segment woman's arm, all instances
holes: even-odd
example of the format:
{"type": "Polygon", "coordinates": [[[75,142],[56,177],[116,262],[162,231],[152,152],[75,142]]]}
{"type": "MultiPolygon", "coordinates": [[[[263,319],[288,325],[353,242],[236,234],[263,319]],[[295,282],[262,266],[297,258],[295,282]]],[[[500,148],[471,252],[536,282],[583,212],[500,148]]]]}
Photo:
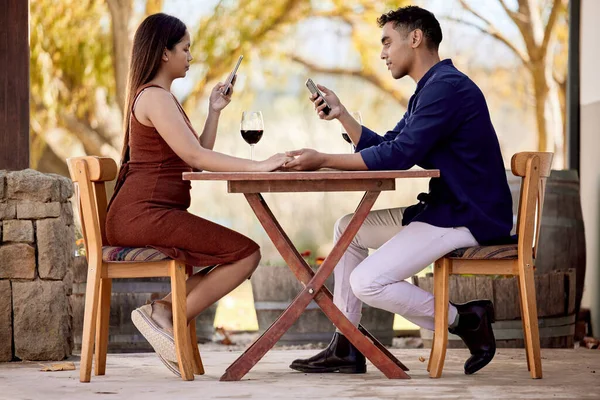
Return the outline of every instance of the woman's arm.
{"type": "Polygon", "coordinates": [[[212,89],[209,99],[209,112],[202,133],[199,137],[200,145],[206,149],[212,150],[215,143],[219,117],[222,110],[230,103],[235,81],[230,86],[229,94],[225,96],[222,92],[225,86],[226,85],[220,82],[212,89]]]}
{"type": "Polygon", "coordinates": [[[192,167],[198,169],[219,172],[250,171],[269,171],[274,170],[282,166],[292,158],[279,153],[264,161],[254,161],[230,156],[202,147],[186,123],[171,94],[166,90],[155,88],[150,88],[139,98],[135,112],[141,122],[146,119],[151,123],[173,151],[185,162],[192,167]]]}
{"type": "Polygon", "coordinates": [[[209,112],[202,133],[199,137],[199,142],[202,147],[211,151],[214,147],[216,139],[217,128],[220,115],[220,111],[214,111],[209,108],[209,112]]]}

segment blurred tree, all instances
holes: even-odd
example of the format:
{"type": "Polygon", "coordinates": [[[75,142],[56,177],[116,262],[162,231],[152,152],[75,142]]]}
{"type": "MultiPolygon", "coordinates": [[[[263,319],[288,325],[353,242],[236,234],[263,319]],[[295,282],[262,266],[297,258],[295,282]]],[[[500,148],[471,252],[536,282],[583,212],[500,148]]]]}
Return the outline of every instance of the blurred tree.
{"type": "MultiPolygon", "coordinates": [[[[131,19],[133,6],[133,0],[106,0],[111,16],[111,24],[112,54],[116,94],[116,98],[119,109],[123,109],[125,102],[125,97],[129,64],[129,59],[131,51],[132,40],[129,25],[131,19]]],[[[147,4],[153,5],[151,1],[147,4]]]]}
{"type": "MultiPolygon", "coordinates": [[[[121,144],[120,121],[124,100],[132,37],[131,26],[136,26],[138,22],[133,12],[133,0],[86,0],[82,1],[66,0],[57,3],[51,0],[34,0],[31,5],[31,97],[32,167],[51,172],[65,172],[63,156],[55,154],[49,142],[57,146],[75,141],[83,146],[85,153],[117,157],[121,144]]],[[[279,0],[264,4],[260,0],[242,1],[222,1],[216,5],[213,14],[202,19],[191,36],[198,46],[192,48],[201,70],[193,89],[184,100],[185,108],[192,109],[203,95],[206,84],[227,72],[235,59],[241,52],[275,39],[281,26],[296,22],[309,8],[310,0],[279,0]]],[[[143,17],[162,10],[163,0],[147,0],[143,17]]]]}
{"type": "Polygon", "coordinates": [[[84,1],[66,0],[59,2],[48,0],[37,0],[30,3],[30,46],[31,58],[30,73],[31,95],[31,159],[32,167],[36,168],[44,155],[53,160],[48,164],[53,165],[57,162],[54,151],[48,147],[48,135],[61,136],[52,140],[58,144],[68,141],[67,135],[74,135],[89,154],[107,154],[102,149],[103,145],[111,143],[111,139],[101,122],[96,117],[96,109],[103,104],[111,102],[115,94],[110,51],[110,34],[105,27],[104,6],[100,0],[90,0],[84,1]]]}
{"type": "MultiPolygon", "coordinates": [[[[114,76],[116,88],[116,97],[119,110],[123,109],[125,102],[125,96],[127,84],[127,79],[131,50],[133,33],[130,28],[133,14],[133,0],[106,0],[110,13],[111,18],[112,44],[112,52],[114,72],[114,76]]],[[[145,10],[144,17],[153,14],[161,12],[163,6],[164,0],[147,0],[145,10]]]]}
{"type": "Polygon", "coordinates": [[[203,96],[206,85],[228,72],[240,54],[250,54],[252,50],[267,47],[283,33],[286,27],[304,18],[311,12],[311,0],[275,0],[267,2],[260,0],[248,0],[244,1],[230,0],[220,0],[214,9],[213,13],[209,16],[202,18],[192,38],[192,51],[196,63],[200,64],[201,74],[195,83],[193,89],[182,102],[185,108],[194,109],[199,99],[203,96]]]}
{"type": "MultiPolygon", "coordinates": [[[[50,0],[35,0],[31,2],[32,94],[32,165],[58,172],[58,164],[65,154],[53,154],[64,145],[81,145],[85,153],[117,157],[121,139],[121,120],[133,28],[144,16],[163,10],[163,0],[147,0],[142,15],[135,14],[132,0],[64,0],[57,3],[50,0]]],[[[220,0],[212,12],[190,27],[193,44],[192,49],[195,60],[193,89],[181,100],[190,113],[197,108],[198,102],[205,94],[207,85],[228,72],[239,54],[243,53],[249,58],[258,55],[269,55],[293,61],[313,71],[354,76],[364,80],[391,96],[401,105],[406,105],[408,96],[395,87],[378,62],[379,47],[373,45],[380,33],[374,20],[382,13],[406,3],[402,1],[350,0],[325,0],[318,2],[307,0],[273,0],[269,2],[258,0],[220,0]],[[293,49],[278,47],[277,43],[302,22],[312,18],[328,19],[343,23],[350,28],[350,36],[361,64],[355,68],[328,68],[304,59],[293,49]]]]}
{"type": "Polygon", "coordinates": [[[472,27],[502,43],[514,53],[529,73],[534,100],[535,113],[538,132],[538,151],[555,151],[555,167],[562,168],[565,155],[566,115],[566,81],[568,33],[568,19],[567,0],[517,0],[515,9],[508,6],[506,0],[497,0],[499,5],[516,27],[520,35],[521,43],[515,43],[506,32],[501,31],[492,21],[479,12],[466,0],[459,0],[462,7],[476,22],[454,17],[447,18],[472,27]]]}
{"type": "Polygon", "coordinates": [[[360,65],[354,68],[341,66],[333,68],[323,66],[293,53],[288,55],[294,60],[313,72],[357,77],[368,82],[389,95],[405,108],[408,103],[408,96],[396,87],[393,81],[386,72],[376,68],[376,64],[381,64],[379,54],[381,50],[379,46],[373,46],[374,42],[378,43],[380,34],[380,30],[376,23],[377,18],[383,13],[410,3],[406,1],[383,1],[361,0],[332,0],[326,6],[313,10],[310,16],[315,17],[328,18],[342,22],[350,28],[350,35],[353,46],[360,58],[360,65]]]}

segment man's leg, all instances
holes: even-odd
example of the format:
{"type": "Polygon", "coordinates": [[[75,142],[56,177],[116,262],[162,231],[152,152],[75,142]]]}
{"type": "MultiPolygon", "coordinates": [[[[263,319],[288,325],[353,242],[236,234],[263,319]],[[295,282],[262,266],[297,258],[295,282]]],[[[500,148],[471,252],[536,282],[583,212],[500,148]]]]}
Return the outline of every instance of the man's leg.
{"type": "MultiPolygon", "coordinates": [[[[434,330],[434,298],[432,294],[403,280],[406,279],[449,252],[457,248],[474,246],[478,244],[467,228],[442,228],[419,222],[412,222],[385,244],[374,254],[365,259],[351,274],[350,281],[354,295],[369,305],[402,315],[422,327],[434,330]]],[[[477,300],[456,306],[449,304],[449,315],[450,331],[460,336],[473,355],[465,362],[464,369],[466,374],[471,374],[481,369],[493,359],[496,347],[491,324],[493,320],[493,306],[490,300],[477,300]]]]}
{"type": "MultiPolygon", "coordinates": [[[[361,317],[362,301],[357,298],[353,292],[350,283],[350,277],[355,268],[365,260],[368,256],[369,249],[377,249],[397,234],[402,228],[402,220],[403,208],[397,208],[373,211],[369,213],[359,231],[334,269],[334,303],[355,326],[359,324],[361,317]]],[[[334,229],[334,244],[337,242],[349,223],[353,215],[349,214],[339,219],[336,223],[334,229]]]]}
{"type": "MultiPolygon", "coordinates": [[[[477,242],[467,228],[442,228],[420,222],[412,222],[382,246],[375,253],[364,260],[351,274],[350,281],[353,293],[361,300],[374,307],[380,308],[401,315],[422,327],[433,330],[434,326],[434,298],[432,294],[404,280],[419,272],[424,268],[454,249],[465,247],[476,246],[477,242]]],[[[455,306],[449,305],[449,324],[455,320],[457,313],[455,306]]]]}
{"type": "MultiPolygon", "coordinates": [[[[369,213],[359,231],[334,269],[334,303],[351,322],[357,326],[360,322],[362,303],[353,293],[350,283],[350,277],[355,268],[368,257],[368,248],[378,248],[395,235],[403,228],[401,224],[403,208],[398,208],[373,211],[369,213]]],[[[362,373],[366,372],[366,364],[365,357],[340,333],[336,332],[327,348],[311,358],[296,360],[289,366],[293,369],[304,372],[327,372],[362,373]]],[[[335,225],[334,232],[334,242],[337,242],[351,220],[352,215],[348,215],[339,219],[335,225]]]]}

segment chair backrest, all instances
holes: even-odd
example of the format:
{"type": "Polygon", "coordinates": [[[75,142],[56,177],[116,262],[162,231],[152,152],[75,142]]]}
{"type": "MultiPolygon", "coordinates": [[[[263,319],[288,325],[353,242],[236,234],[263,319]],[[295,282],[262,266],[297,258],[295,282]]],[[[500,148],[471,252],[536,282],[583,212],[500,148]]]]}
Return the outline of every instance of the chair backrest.
{"type": "Polygon", "coordinates": [[[75,193],[87,257],[89,262],[91,257],[99,257],[94,260],[101,261],[102,247],[106,243],[104,226],[106,217],[107,201],[105,182],[115,179],[117,172],[117,164],[113,159],[105,157],[85,156],[87,157],[76,157],[67,159],[67,163],[75,189],[75,193]]]}
{"type": "Polygon", "coordinates": [[[514,175],[522,177],[522,181],[519,202],[519,206],[517,220],[517,232],[519,239],[518,252],[531,263],[536,254],[543,208],[546,181],[551,171],[551,165],[553,157],[553,153],[547,152],[520,152],[512,156],[511,163],[511,170],[514,175]]]}

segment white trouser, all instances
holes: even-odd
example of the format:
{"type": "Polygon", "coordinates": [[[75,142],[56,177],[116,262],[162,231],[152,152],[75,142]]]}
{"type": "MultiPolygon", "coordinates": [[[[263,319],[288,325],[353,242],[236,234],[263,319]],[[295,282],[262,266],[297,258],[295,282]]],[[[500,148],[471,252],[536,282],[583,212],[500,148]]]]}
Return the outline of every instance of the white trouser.
{"type": "MultiPolygon", "coordinates": [[[[356,236],[340,260],[334,271],[334,303],[356,327],[360,323],[362,303],[398,314],[423,328],[434,330],[434,298],[432,294],[405,281],[450,251],[463,247],[478,246],[477,241],[466,227],[442,228],[421,222],[413,222],[406,226],[401,225],[404,208],[395,208],[370,212],[356,236]],[[379,249],[374,253],[368,256],[368,249],[379,249]]],[[[336,243],[350,221],[352,214],[339,218],[334,229],[334,239],[336,243]]],[[[455,306],[449,305],[449,324],[455,320],[457,313],[455,306]]]]}

